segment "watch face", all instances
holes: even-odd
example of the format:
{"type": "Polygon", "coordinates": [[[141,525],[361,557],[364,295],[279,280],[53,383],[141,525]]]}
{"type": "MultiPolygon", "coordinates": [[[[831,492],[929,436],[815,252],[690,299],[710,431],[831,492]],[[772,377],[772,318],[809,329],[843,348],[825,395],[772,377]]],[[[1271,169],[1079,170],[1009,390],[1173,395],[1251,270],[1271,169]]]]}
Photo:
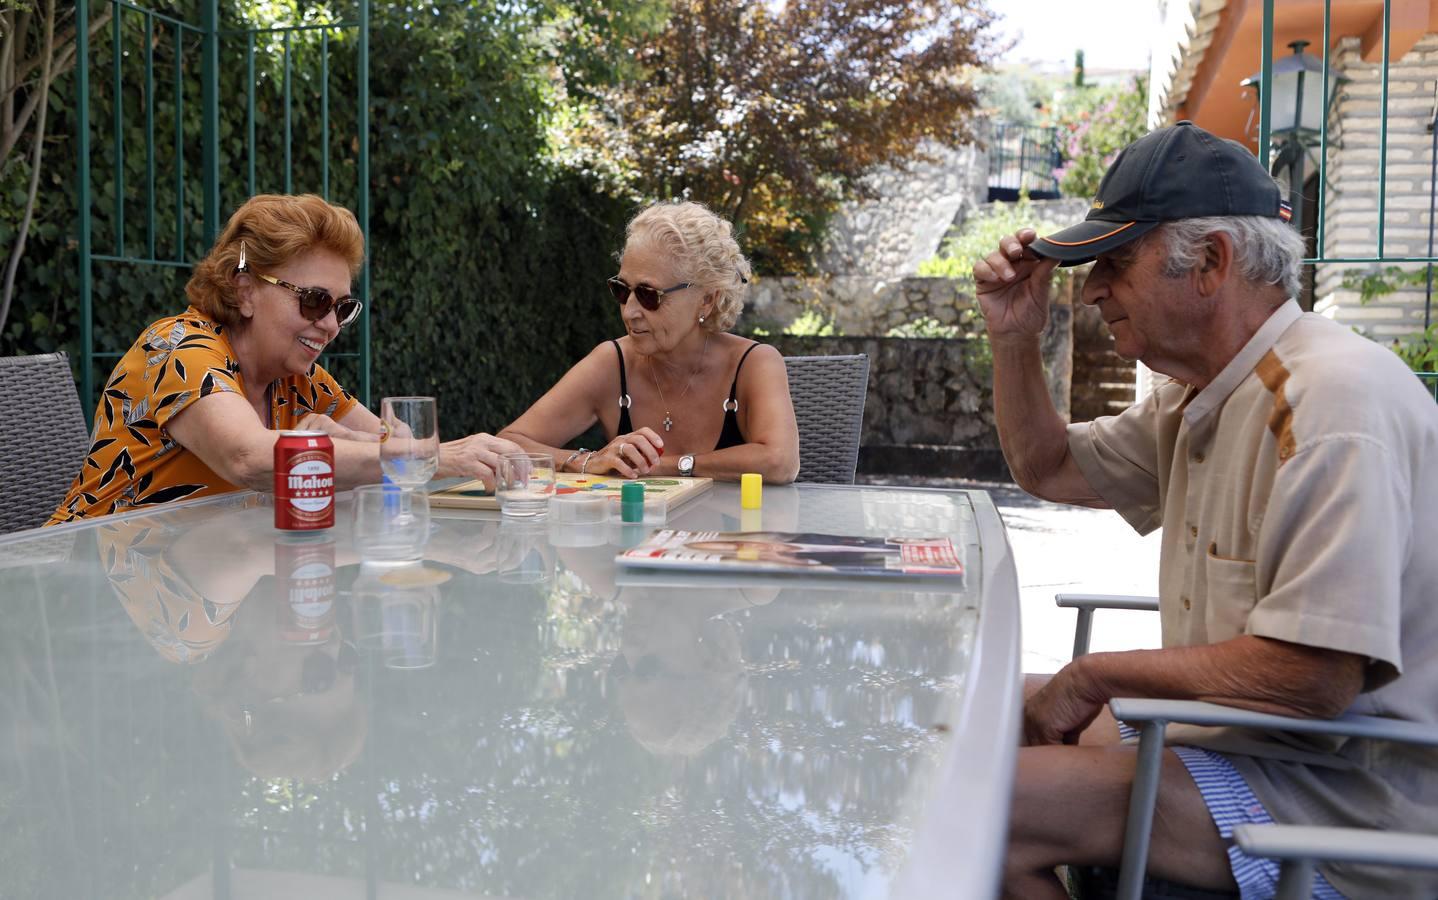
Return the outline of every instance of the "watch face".
{"type": "Polygon", "coordinates": [[[678,468],[681,475],[690,475],[692,472],[695,458],[691,455],[684,455],[679,459],[678,468]]]}

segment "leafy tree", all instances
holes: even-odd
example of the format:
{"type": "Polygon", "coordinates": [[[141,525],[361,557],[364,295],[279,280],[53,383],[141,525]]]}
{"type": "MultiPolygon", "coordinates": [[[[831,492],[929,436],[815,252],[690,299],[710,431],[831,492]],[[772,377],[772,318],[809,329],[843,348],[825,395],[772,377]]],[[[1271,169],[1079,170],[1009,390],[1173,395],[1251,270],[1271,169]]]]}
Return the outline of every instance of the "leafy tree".
{"type": "Polygon", "coordinates": [[[1139,75],[1130,84],[1082,88],[1071,93],[1056,107],[1054,124],[1058,127],[1066,161],[1056,173],[1063,193],[1068,196],[1090,196],[1095,192],[1104,172],[1117,156],[1118,151],[1147,132],[1147,78],[1139,75]]]}
{"type": "Polygon", "coordinates": [[[982,214],[967,218],[956,231],[946,238],[937,254],[919,265],[918,275],[928,277],[945,277],[957,280],[964,287],[971,290],[973,286],[973,263],[994,250],[1003,236],[1012,234],[1021,228],[1032,227],[1042,234],[1056,230],[1064,224],[1040,218],[1040,211],[1029,199],[1027,194],[1022,194],[1016,203],[993,202],[982,214]]]}
{"type": "MultiPolygon", "coordinates": [[[[41,176],[51,89],[55,79],[70,71],[75,64],[76,36],[73,8],[57,11],[56,0],[44,0],[43,7],[24,0],[9,0],[0,6],[0,188],[7,200],[0,214],[0,243],[10,247],[4,270],[3,286],[0,290],[0,332],[4,329],[14,290],[15,276],[35,216],[41,176]],[[10,158],[17,149],[24,151],[17,159],[10,158]]],[[[109,7],[90,24],[89,33],[95,34],[109,22],[111,12],[109,7]]]]}
{"type": "Polygon", "coordinates": [[[985,113],[996,121],[1014,125],[1033,126],[1043,124],[1049,114],[1045,111],[1055,93],[1064,86],[1065,80],[1062,76],[1038,71],[1027,65],[1010,63],[996,66],[993,70],[980,73],[975,76],[975,83],[982,98],[985,113]]]}
{"type": "MultiPolygon", "coordinates": [[[[601,83],[609,74],[597,44],[643,23],[624,11],[654,0],[616,0],[578,14],[558,0],[415,1],[371,6],[371,274],[373,394],[420,393],[442,395],[444,434],[498,429],[536,398],[579,356],[621,327],[601,283],[632,203],[550,154],[546,129],[558,106],[552,72],[601,83]]],[[[74,72],[56,78],[31,245],[17,274],[14,310],[0,334],[0,353],[78,351],[78,262],[72,234],[78,211],[74,72]]],[[[331,200],[354,209],[357,187],[354,32],[335,32],[329,39],[330,134],[320,135],[320,32],[291,33],[294,137],[292,191],[321,191],[321,155],[329,149],[331,200]]],[[[176,48],[169,29],[156,29],[155,94],[157,256],[195,260],[202,252],[198,39],[184,39],[184,248],[173,247],[176,223],[173,68],[176,48]]],[[[95,344],[102,351],[124,350],[148,321],[183,308],[186,268],[104,263],[94,267],[95,344]]],[[[113,253],[116,179],[110,28],[99,32],[91,48],[92,219],[96,252],[113,253]]],[[[123,89],[126,245],[132,256],[144,244],[146,220],[142,16],[123,16],[126,77],[123,89]]],[[[247,195],[245,40],[230,36],[220,45],[220,114],[221,216],[228,216],[247,195]]],[[[256,59],[256,191],[284,191],[283,39],[261,39],[256,59]]],[[[298,0],[222,0],[221,27],[351,20],[350,4],[336,1],[333,10],[298,0]]],[[[12,168],[6,169],[0,201],[0,241],[22,214],[12,168]]],[[[200,21],[195,0],[155,0],[144,5],[184,21],[200,21]]],[[[346,384],[356,384],[355,362],[337,357],[325,362],[346,384]]],[[[357,329],[346,329],[334,349],[357,350],[357,329]]]]}
{"type": "Polygon", "coordinates": [[[687,197],[705,202],[739,226],[761,271],[803,271],[826,219],[846,192],[863,197],[861,176],[875,167],[916,158],[921,138],[955,146],[971,140],[967,119],[979,102],[969,71],[986,63],[992,48],[986,28],[992,17],[982,0],[937,4],[890,0],[793,0],[783,4],[726,0],[670,0],[670,13],[658,30],[632,32],[611,50],[632,65],[616,86],[594,90],[592,101],[577,103],[565,145],[597,168],[631,180],[641,194],[653,197],[687,197]]]}

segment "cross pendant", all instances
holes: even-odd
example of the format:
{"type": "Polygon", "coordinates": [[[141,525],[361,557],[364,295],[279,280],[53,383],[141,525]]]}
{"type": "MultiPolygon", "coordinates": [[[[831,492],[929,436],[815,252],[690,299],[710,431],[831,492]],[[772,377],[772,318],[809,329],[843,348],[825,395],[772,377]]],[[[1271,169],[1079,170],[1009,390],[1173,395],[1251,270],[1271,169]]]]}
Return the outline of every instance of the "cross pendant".
{"type": "Polygon", "coordinates": [[[666,414],[666,415],[663,421],[664,430],[667,432],[671,431],[673,422],[671,417],[666,414]]]}

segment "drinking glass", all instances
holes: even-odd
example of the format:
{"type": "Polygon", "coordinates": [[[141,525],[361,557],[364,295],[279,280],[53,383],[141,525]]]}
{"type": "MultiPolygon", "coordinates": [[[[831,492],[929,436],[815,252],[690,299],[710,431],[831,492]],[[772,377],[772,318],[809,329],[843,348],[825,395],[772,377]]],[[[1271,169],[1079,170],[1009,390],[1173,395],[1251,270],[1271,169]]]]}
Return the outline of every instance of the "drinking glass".
{"type": "Polygon", "coordinates": [[[496,488],[502,514],[506,516],[527,517],[543,515],[547,513],[549,501],[555,490],[555,471],[553,457],[547,454],[514,453],[501,456],[496,488]]]}
{"type": "Polygon", "coordinates": [[[361,559],[393,562],[414,561],[422,558],[430,533],[430,511],[427,497],[421,488],[396,484],[361,485],[354,490],[354,511],[353,534],[356,549],[361,559]]]}
{"type": "MultiPolygon", "coordinates": [[[[434,397],[387,397],[382,399],[380,416],[383,428],[380,449],[381,468],[390,483],[421,488],[435,475],[439,460],[439,437],[436,405],[434,397]]],[[[413,493],[400,497],[399,519],[408,522],[413,493]]]]}
{"type": "Polygon", "coordinates": [[[435,399],[431,397],[387,397],[382,399],[380,417],[385,430],[380,449],[381,468],[392,483],[401,485],[422,486],[432,478],[437,470],[439,459],[439,437],[435,399]]]}

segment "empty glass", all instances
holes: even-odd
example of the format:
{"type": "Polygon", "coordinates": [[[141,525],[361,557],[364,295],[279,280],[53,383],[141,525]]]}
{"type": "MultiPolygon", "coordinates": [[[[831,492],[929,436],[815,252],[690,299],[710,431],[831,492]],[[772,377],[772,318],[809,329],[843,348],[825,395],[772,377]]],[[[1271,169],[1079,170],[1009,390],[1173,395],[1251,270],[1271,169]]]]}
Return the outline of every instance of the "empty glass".
{"type": "Polygon", "coordinates": [[[361,559],[394,562],[421,560],[430,534],[430,513],[428,499],[422,488],[393,484],[359,486],[354,491],[354,512],[353,535],[356,549],[361,559]]]}
{"type": "Polygon", "coordinates": [[[436,405],[434,397],[387,397],[382,399],[380,416],[384,429],[380,450],[381,468],[390,481],[399,485],[422,486],[432,478],[437,470],[439,459],[439,437],[436,405]]]}
{"type": "Polygon", "coordinates": [[[543,515],[547,512],[549,501],[555,491],[555,471],[553,457],[546,454],[514,453],[502,455],[497,475],[496,490],[503,516],[528,517],[543,515]]]}

